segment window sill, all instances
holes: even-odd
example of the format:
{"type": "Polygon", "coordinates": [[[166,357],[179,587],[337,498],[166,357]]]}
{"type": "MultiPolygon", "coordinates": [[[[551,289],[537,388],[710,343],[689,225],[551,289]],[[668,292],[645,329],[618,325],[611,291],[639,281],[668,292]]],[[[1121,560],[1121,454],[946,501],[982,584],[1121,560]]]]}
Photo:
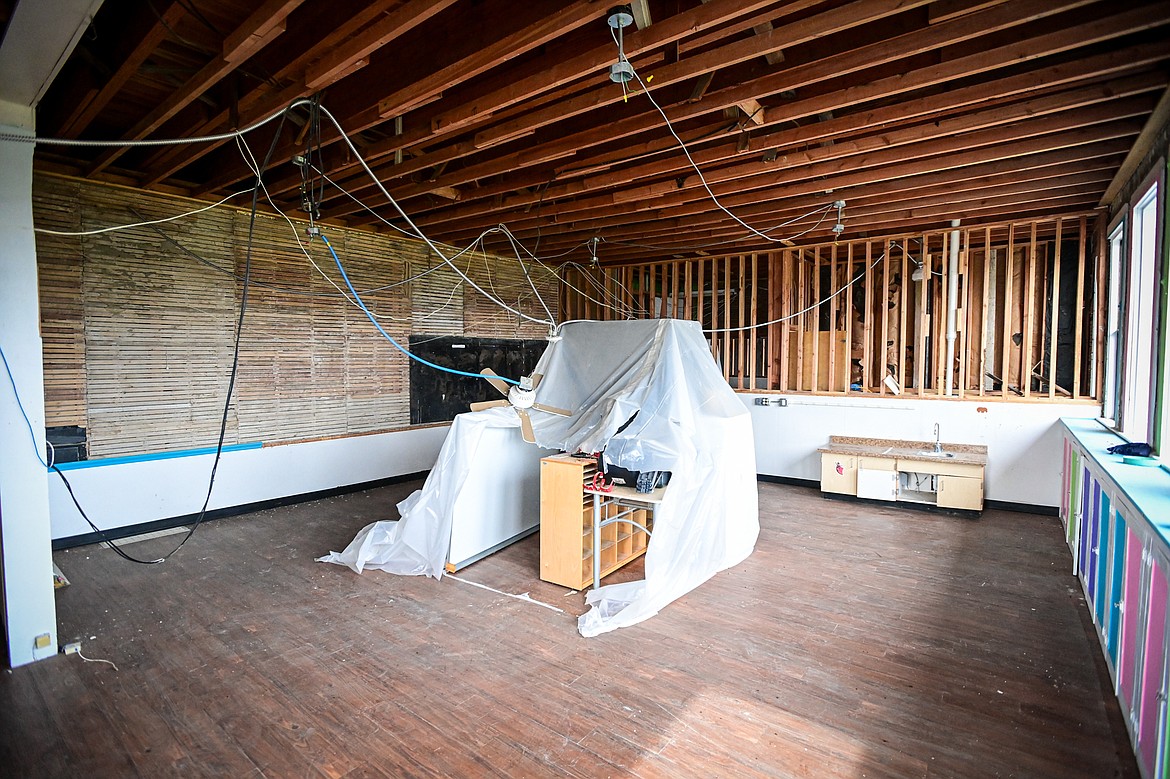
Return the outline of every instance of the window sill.
{"type": "Polygon", "coordinates": [[[1093,469],[1096,475],[1112,482],[1131,509],[1143,516],[1165,543],[1170,544],[1170,468],[1164,460],[1153,466],[1123,464],[1119,456],[1108,453],[1108,447],[1127,442],[1125,438],[1107,427],[1099,420],[1065,418],[1060,421],[1094,465],[1093,469]]]}

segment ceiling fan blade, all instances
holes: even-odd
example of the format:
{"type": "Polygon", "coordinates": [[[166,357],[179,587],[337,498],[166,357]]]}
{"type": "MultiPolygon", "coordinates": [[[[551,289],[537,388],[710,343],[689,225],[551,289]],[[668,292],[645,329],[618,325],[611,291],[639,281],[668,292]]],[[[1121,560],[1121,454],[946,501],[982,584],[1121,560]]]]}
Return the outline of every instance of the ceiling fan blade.
{"type": "Polygon", "coordinates": [[[516,410],[521,422],[522,436],[525,441],[535,445],[536,441],[530,417],[525,409],[516,408],[516,410]]]}
{"type": "Polygon", "coordinates": [[[510,405],[508,401],[504,400],[495,400],[491,401],[474,402],[470,404],[470,409],[473,411],[479,411],[491,408],[500,407],[505,407],[510,405]]]}
{"type": "Polygon", "coordinates": [[[543,378],[543,374],[534,373],[529,377],[531,383],[532,389],[536,389],[539,385],[543,378]]]}
{"type": "Polygon", "coordinates": [[[499,378],[497,374],[489,368],[484,368],[480,372],[492,386],[496,388],[500,393],[506,397],[509,393],[509,388],[507,384],[499,378]]]}
{"type": "Polygon", "coordinates": [[[534,403],[533,408],[545,412],[568,417],[573,415],[572,412],[564,409],[539,403],[534,403]]]}

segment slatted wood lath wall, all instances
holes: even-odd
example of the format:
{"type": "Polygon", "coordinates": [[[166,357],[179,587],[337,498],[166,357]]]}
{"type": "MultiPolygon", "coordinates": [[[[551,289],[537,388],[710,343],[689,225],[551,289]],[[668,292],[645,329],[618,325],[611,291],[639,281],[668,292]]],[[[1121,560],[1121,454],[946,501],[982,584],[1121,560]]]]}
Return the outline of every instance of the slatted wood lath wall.
{"type": "MultiPolygon", "coordinates": [[[[141,227],[83,237],[82,302],[85,310],[86,390],[89,452],[92,457],[124,455],[208,445],[216,440],[232,360],[233,326],[237,310],[235,285],[212,269],[175,250],[157,229],[141,227]]],[[[177,212],[172,200],[127,189],[83,185],[78,194],[82,229],[91,230],[142,219],[157,219],[177,212]]],[[[164,234],[207,261],[228,269],[233,268],[234,211],[216,210],[168,226],[164,234]]],[[[229,415],[226,442],[236,443],[236,413],[229,415]]]]}
{"type": "MultiPolygon", "coordinates": [[[[85,426],[91,458],[203,448],[216,442],[232,360],[233,342],[248,254],[249,213],[238,208],[223,207],[167,223],[81,237],[38,236],[49,425],[85,426]]],[[[337,290],[346,285],[323,242],[306,240],[303,223],[258,213],[251,242],[251,276],[237,382],[225,442],[282,442],[393,429],[409,425],[409,376],[407,359],[379,334],[363,312],[337,290]]],[[[326,231],[356,289],[385,331],[405,346],[413,333],[460,334],[516,338],[542,337],[548,329],[502,311],[470,289],[447,267],[413,280],[408,279],[440,262],[426,245],[394,236],[327,227],[326,231]]],[[[35,224],[52,229],[84,230],[172,216],[199,206],[194,201],[42,174],[35,181],[35,224]]],[[[494,289],[513,307],[537,319],[546,318],[517,262],[479,254],[462,256],[459,263],[486,290],[494,289]]],[[[551,306],[557,298],[556,276],[544,270],[536,285],[551,306]]]]}
{"type": "MultiPolygon", "coordinates": [[[[86,400],[85,311],[82,295],[82,275],[83,269],[81,239],[77,237],[37,235],[40,306],[44,369],[45,414],[47,427],[69,426],[88,427],[86,400]]],[[[33,193],[38,226],[61,231],[81,231],[81,210],[75,207],[79,194],[79,185],[73,181],[53,178],[43,180],[33,193]]]]}
{"type": "MultiPolygon", "coordinates": [[[[538,292],[555,317],[559,292],[559,278],[553,270],[537,265],[527,264],[523,267],[515,257],[495,257],[478,253],[466,255],[470,262],[459,265],[477,285],[525,316],[544,321],[549,318],[537,297],[538,292]]],[[[464,287],[465,302],[463,308],[464,317],[462,334],[480,337],[502,337],[518,339],[544,338],[548,333],[548,325],[532,321],[500,307],[472,289],[464,287]]]]}
{"type": "MultiPolygon", "coordinates": [[[[344,366],[347,432],[362,432],[388,427],[406,426],[409,422],[409,367],[407,362],[370,323],[366,315],[355,306],[346,305],[344,366]]],[[[416,244],[403,242],[396,252],[388,252],[385,237],[354,231],[339,232],[347,270],[363,301],[385,330],[402,343],[407,345],[414,310],[410,296],[410,282],[406,282],[413,267],[429,261],[429,254],[416,244]]],[[[316,276],[313,283],[325,294],[337,292],[316,276]]]]}
{"type": "MultiPolygon", "coordinates": [[[[412,332],[440,335],[457,335],[463,332],[464,322],[464,288],[463,281],[456,272],[448,267],[440,267],[409,283],[409,295],[414,304],[410,324],[412,332]]],[[[411,275],[431,268],[435,262],[427,260],[413,263],[411,275]]],[[[465,268],[469,268],[471,263],[466,257],[456,261],[465,268]]]]}
{"type": "MultiPolygon", "coordinates": [[[[374,329],[364,313],[342,299],[337,287],[346,287],[331,255],[320,240],[305,244],[305,248],[326,277],[314,270],[297,246],[288,222],[270,215],[258,215],[252,242],[252,279],[268,286],[250,287],[237,398],[241,440],[273,442],[363,432],[408,424],[408,388],[405,364],[397,351],[374,329]]],[[[404,344],[410,331],[410,306],[403,287],[380,288],[403,281],[410,259],[421,260],[426,251],[415,252],[413,243],[402,252],[388,252],[371,236],[327,229],[328,237],[345,266],[348,277],[384,330],[404,344]]],[[[248,214],[235,211],[235,271],[242,276],[248,242],[248,214]]]]}
{"type": "Polygon", "coordinates": [[[959,229],[957,239],[947,230],[783,249],[771,252],[591,269],[564,267],[563,312],[567,318],[679,317],[698,321],[709,339],[713,356],[732,387],[835,394],[868,393],[937,397],[947,395],[947,324],[951,241],[957,240],[954,361],[951,367],[951,396],[1044,399],[1097,398],[1101,346],[1092,336],[1098,295],[1100,253],[1090,232],[1091,214],[1072,214],[1057,218],[959,229]]]}

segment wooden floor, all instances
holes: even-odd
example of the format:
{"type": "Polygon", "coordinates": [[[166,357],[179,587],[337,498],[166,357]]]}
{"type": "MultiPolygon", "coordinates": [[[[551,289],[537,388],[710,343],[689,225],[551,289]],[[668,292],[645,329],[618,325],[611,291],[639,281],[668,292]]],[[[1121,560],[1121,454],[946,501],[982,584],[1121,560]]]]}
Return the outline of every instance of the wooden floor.
{"type": "MultiPolygon", "coordinates": [[[[409,484],[207,523],[171,562],[155,567],[130,566],[98,546],[58,552],[54,558],[73,584],[57,593],[61,639],[81,638],[86,656],[114,661],[118,669],[66,655],[0,675],[0,774],[23,776],[402,777],[406,776],[915,777],[1133,777],[1136,769],[1082,617],[1084,606],[1056,518],[993,511],[973,520],[825,500],[808,488],[760,484],[762,533],[755,554],[641,625],[586,641],[574,629],[584,596],[536,580],[538,543],[535,536],[462,571],[459,576],[562,607],[563,614],[454,581],[399,577],[312,562],[319,554],[344,547],[363,524],[394,515],[393,505],[418,484],[409,484]]],[[[175,541],[170,537],[132,545],[142,555],[158,554],[175,541]]]]}

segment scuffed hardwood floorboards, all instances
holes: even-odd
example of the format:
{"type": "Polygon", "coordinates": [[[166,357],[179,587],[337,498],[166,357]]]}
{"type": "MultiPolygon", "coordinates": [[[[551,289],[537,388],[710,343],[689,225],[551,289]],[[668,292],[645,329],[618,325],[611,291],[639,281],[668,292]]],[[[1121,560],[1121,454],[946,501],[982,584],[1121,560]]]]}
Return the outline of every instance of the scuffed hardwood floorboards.
{"type": "MultiPolygon", "coordinates": [[[[344,546],[365,523],[395,516],[393,507],[417,482],[209,523],[168,564],[136,567],[95,546],[58,552],[54,558],[73,584],[57,593],[61,640],[82,639],[86,655],[113,660],[120,670],[66,655],[0,675],[0,773],[16,776],[447,777],[487,776],[790,777],[1135,777],[1136,768],[1080,612],[1084,607],[1057,518],[992,511],[976,520],[825,500],[812,489],[760,483],[762,533],[755,553],[641,625],[586,641],[574,629],[584,596],[537,580],[538,538],[532,537],[458,573],[464,578],[564,608],[564,615],[455,581],[365,573],[313,562],[314,557],[344,546]]],[[[132,546],[141,555],[161,554],[175,541],[172,536],[132,546]]],[[[640,578],[640,562],[606,581],[640,578]]]]}

